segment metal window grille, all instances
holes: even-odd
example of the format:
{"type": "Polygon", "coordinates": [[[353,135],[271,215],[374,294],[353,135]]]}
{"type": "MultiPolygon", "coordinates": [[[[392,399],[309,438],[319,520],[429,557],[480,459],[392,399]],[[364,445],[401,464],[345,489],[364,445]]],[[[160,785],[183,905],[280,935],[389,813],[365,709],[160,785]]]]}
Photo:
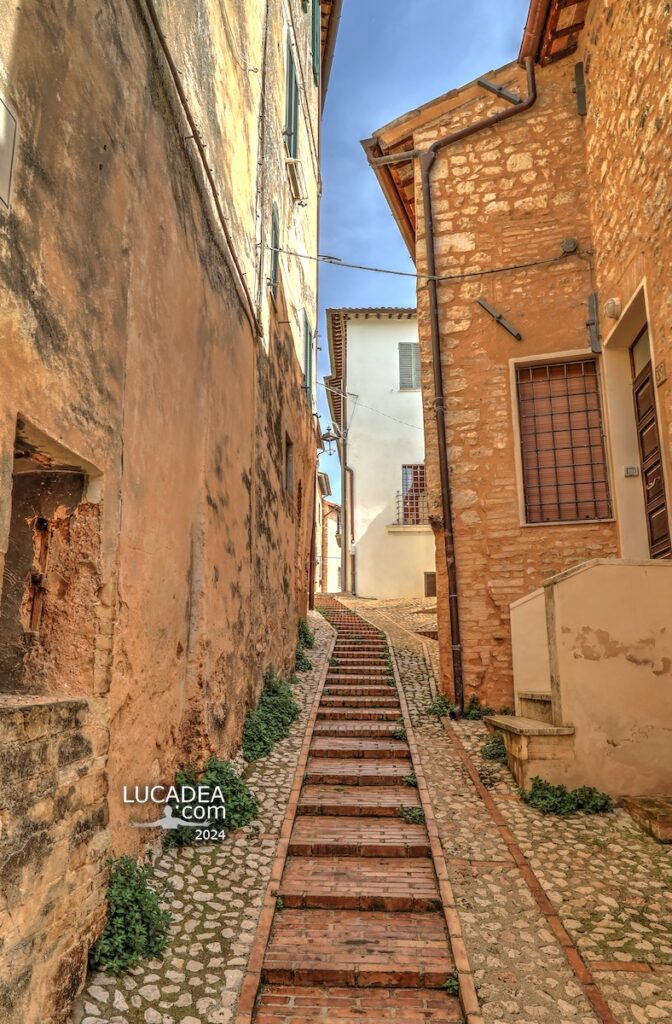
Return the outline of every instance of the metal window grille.
{"type": "Polygon", "coordinates": [[[526,521],[530,523],[610,519],[612,512],[604,439],[597,367],[594,358],[540,365],[519,365],[516,370],[521,442],[525,511],[526,521]]]}
{"type": "Polygon", "coordinates": [[[410,389],[416,389],[420,387],[420,368],[419,343],[414,343],[403,342],[398,344],[399,364],[399,377],[401,390],[410,389]]]}
{"type": "Polygon", "coordinates": [[[397,493],[397,525],[422,525],[428,523],[428,509],[426,487],[425,466],[421,464],[414,465],[403,465],[402,470],[402,491],[397,493]]]}

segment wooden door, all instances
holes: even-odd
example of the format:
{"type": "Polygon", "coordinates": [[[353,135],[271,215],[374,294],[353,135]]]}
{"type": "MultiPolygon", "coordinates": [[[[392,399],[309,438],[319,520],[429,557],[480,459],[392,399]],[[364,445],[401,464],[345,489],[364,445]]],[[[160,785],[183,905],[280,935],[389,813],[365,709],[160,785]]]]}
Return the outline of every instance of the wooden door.
{"type": "Polygon", "coordinates": [[[647,524],[651,559],[670,557],[672,552],[669,521],[655,400],[655,386],[648,342],[648,331],[644,330],[631,350],[633,373],[633,392],[647,524]]]}

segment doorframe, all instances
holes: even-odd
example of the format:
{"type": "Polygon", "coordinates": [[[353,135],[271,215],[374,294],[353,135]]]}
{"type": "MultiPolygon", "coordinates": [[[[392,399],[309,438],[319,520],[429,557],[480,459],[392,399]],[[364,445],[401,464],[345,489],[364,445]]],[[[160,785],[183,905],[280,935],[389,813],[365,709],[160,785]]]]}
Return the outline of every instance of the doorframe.
{"type": "MultiPolygon", "coordinates": [[[[643,278],[635,289],[614,326],[603,341],[603,361],[604,401],[612,464],[613,496],[616,513],[621,557],[625,559],[646,560],[650,558],[646,511],[642,484],[640,455],[632,393],[633,382],[629,350],[644,327],[648,325],[652,367],[654,372],[657,362],[655,337],[649,313],[646,278],[643,278]],[[639,474],[635,477],[625,477],[625,466],[638,466],[639,474]]],[[[658,390],[654,383],[654,398],[661,443],[661,462],[668,514],[671,510],[669,469],[663,437],[664,419],[661,412],[658,390]]]]}

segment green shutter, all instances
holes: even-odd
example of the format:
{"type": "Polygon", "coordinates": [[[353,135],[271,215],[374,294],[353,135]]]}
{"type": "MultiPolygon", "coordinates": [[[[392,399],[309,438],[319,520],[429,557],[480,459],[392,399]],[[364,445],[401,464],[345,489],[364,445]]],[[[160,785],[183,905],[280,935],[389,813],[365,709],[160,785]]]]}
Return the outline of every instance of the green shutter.
{"type": "Polygon", "coordinates": [[[314,79],[316,84],[319,84],[320,79],[321,59],[321,4],[320,0],[312,0],[312,58],[314,79]]]}
{"type": "Polygon", "coordinates": [[[420,369],[419,346],[417,343],[409,343],[407,342],[398,344],[399,362],[399,386],[401,390],[417,389],[421,386],[420,369]]]}
{"type": "Polygon", "coordinates": [[[313,358],[313,333],[311,324],[307,315],[304,310],[304,372],[303,376],[304,382],[304,386],[306,390],[309,403],[312,401],[312,380],[313,358]]]}
{"type": "Polygon", "coordinates": [[[280,243],[279,217],[277,205],[273,202],[272,215],[271,246],[270,277],[269,282],[272,294],[275,300],[277,295],[279,280],[279,253],[278,251],[280,243]]]}
{"type": "Polygon", "coordinates": [[[287,46],[286,87],[286,104],[284,133],[289,157],[296,158],[298,154],[299,93],[297,74],[291,46],[291,40],[288,33],[287,46]]]}

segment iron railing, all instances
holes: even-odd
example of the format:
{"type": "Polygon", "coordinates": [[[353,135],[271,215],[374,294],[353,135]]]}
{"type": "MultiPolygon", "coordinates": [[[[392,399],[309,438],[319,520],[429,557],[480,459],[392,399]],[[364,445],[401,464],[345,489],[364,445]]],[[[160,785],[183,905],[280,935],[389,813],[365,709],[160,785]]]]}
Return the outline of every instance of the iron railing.
{"type": "Polygon", "coordinates": [[[394,525],[425,525],[429,524],[427,492],[412,489],[406,493],[396,492],[396,519],[394,525]]]}

